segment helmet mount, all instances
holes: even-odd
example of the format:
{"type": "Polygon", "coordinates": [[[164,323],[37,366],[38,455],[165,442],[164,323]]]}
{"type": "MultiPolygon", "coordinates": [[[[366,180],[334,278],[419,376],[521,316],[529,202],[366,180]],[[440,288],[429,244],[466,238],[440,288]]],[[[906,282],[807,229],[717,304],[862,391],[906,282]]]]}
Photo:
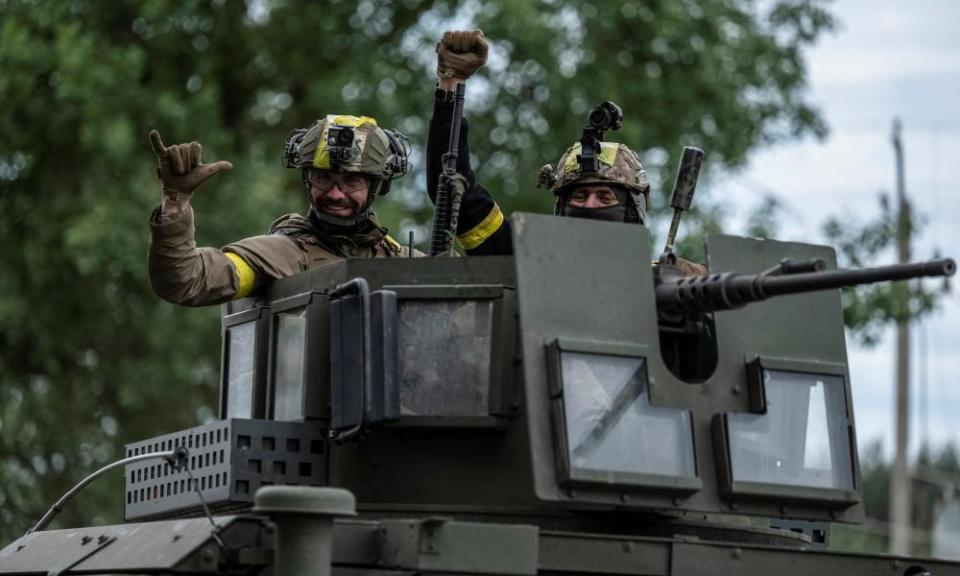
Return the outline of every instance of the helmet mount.
{"type": "Polygon", "coordinates": [[[617,130],[622,126],[623,114],[622,109],[613,102],[605,101],[590,111],[587,118],[588,124],[583,130],[581,138],[581,153],[576,157],[582,173],[594,173],[598,171],[598,164],[597,157],[601,151],[601,143],[603,139],[603,133],[608,130],[617,130]]]}
{"type": "MultiPolygon", "coordinates": [[[[538,175],[538,187],[548,187],[556,197],[555,215],[572,215],[567,204],[571,192],[581,186],[609,186],[616,189],[624,207],[622,221],[643,224],[646,218],[647,198],[650,187],[645,171],[637,154],[624,144],[604,141],[604,132],[619,129],[623,121],[623,110],[613,102],[606,101],[591,110],[579,141],[565,151],[555,168],[549,164],[542,167],[538,175]]],[[[582,209],[581,217],[611,220],[610,209],[602,215],[594,209],[582,209]]]]}
{"type": "Polygon", "coordinates": [[[369,195],[366,204],[351,218],[343,218],[326,214],[311,201],[311,217],[346,231],[366,223],[372,214],[371,208],[375,197],[388,194],[392,180],[401,177],[409,171],[410,144],[407,138],[400,132],[379,127],[375,119],[367,116],[327,115],[317,120],[308,128],[294,130],[287,139],[281,161],[285,167],[301,169],[304,187],[309,193],[308,169],[313,169],[366,175],[369,185],[369,195]]]}

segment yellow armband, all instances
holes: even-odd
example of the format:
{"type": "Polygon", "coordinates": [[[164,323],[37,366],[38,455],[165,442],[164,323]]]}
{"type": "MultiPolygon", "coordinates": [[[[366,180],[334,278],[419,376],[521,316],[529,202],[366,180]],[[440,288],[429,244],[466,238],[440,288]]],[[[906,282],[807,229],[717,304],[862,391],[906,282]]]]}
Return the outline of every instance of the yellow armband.
{"type": "Polygon", "coordinates": [[[256,275],[254,270],[243,258],[236,254],[231,252],[224,252],[228,259],[233,263],[238,282],[238,288],[236,293],[232,299],[239,299],[248,296],[253,289],[255,284],[256,275]]]}
{"type": "Polygon", "coordinates": [[[493,208],[481,222],[466,232],[457,236],[457,238],[465,250],[470,250],[479,246],[488,238],[492,235],[503,225],[504,217],[498,205],[494,204],[493,208]]]}

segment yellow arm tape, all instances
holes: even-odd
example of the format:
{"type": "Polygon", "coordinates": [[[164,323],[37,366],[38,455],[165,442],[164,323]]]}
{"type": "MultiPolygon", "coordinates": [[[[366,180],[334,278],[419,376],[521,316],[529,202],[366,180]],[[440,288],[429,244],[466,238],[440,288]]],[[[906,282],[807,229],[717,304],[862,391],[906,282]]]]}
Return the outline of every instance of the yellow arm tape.
{"type": "Polygon", "coordinates": [[[253,269],[243,258],[236,254],[231,252],[224,252],[227,257],[234,265],[235,271],[238,281],[238,288],[236,293],[232,298],[237,299],[246,297],[253,290],[255,283],[256,275],[253,269]]]}
{"type": "Polygon", "coordinates": [[[488,215],[478,224],[468,231],[457,236],[459,241],[465,250],[470,250],[479,246],[502,226],[504,221],[504,217],[501,210],[495,203],[488,215]]]}
{"type": "Polygon", "coordinates": [[[385,238],[386,242],[396,250],[397,252],[401,252],[403,248],[401,244],[389,235],[386,235],[385,238]]]}

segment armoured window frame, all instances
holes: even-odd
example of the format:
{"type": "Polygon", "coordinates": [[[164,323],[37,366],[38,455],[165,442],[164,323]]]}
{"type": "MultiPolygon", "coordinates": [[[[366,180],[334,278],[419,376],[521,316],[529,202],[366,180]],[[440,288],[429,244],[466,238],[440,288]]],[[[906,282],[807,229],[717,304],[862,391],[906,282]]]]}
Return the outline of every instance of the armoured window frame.
{"type": "Polygon", "coordinates": [[[650,358],[656,350],[645,345],[611,342],[585,341],[562,337],[554,340],[546,346],[547,372],[549,385],[550,415],[558,484],[568,486],[584,486],[593,489],[606,489],[613,493],[619,494],[635,489],[643,489],[672,494],[691,494],[703,488],[697,456],[697,450],[693,410],[687,410],[690,433],[690,446],[695,476],[679,476],[616,471],[605,472],[606,480],[576,471],[570,461],[564,395],[563,370],[563,353],[568,352],[629,358],[642,360],[647,372],[645,385],[649,396],[650,385],[649,368],[650,358]]]}
{"type": "Polygon", "coordinates": [[[382,289],[396,292],[398,312],[405,301],[487,300],[491,302],[490,358],[488,369],[487,396],[487,416],[402,415],[399,421],[390,425],[399,427],[490,428],[501,429],[506,427],[506,418],[516,413],[517,401],[515,397],[513,355],[516,336],[514,326],[509,320],[516,310],[515,291],[507,286],[496,284],[464,284],[460,285],[384,285],[382,289]]]}
{"type": "Polygon", "coordinates": [[[252,308],[224,316],[221,322],[221,363],[219,409],[219,419],[226,419],[230,390],[229,392],[230,341],[229,335],[231,329],[249,323],[254,323],[254,345],[253,372],[251,390],[251,411],[250,418],[265,418],[266,380],[268,365],[269,316],[270,307],[266,306],[256,306],[252,308]]]}
{"type": "Polygon", "coordinates": [[[316,291],[311,291],[273,301],[270,306],[269,321],[269,341],[267,370],[265,418],[276,420],[276,406],[277,352],[279,321],[282,314],[301,309],[305,309],[306,323],[304,332],[303,369],[301,376],[301,419],[291,421],[302,421],[329,417],[325,407],[329,400],[327,389],[329,380],[328,359],[325,352],[329,336],[326,312],[329,299],[326,295],[316,291]]]}
{"type": "Polygon", "coordinates": [[[850,467],[851,489],[826,488],[734,480],[729,435],[728,412],[715,414],[712,423],[712,434],[717,465],[717,478],[721,495],[728,500],[747,500],[804,503],[814,504],[818,507],[841,509],[850,507],[861,502],[860,494],[862,487],[858,482],[856,444],[853,417],[853,410],[846,365],[837,363],[756,356],[748,359],[746,363],[747,379],[751,395],[750,412],[759,413],[765,411],[767,395],[763,383],[763,373],[768,370],[837,377],[842,383],[846,424],[847,455],[850,467]]]}

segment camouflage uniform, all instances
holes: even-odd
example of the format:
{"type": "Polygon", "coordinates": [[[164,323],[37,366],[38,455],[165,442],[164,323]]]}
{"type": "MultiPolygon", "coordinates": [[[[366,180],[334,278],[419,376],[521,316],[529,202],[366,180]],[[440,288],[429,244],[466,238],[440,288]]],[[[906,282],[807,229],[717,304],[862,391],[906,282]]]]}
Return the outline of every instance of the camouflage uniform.
{"type": "Polygon", "coordinates": [[[269,282],[347,257],[376,258],[406,255],[407,250],[379,229],[374,229],[367,233],[341,236],[319,234],[306,217],[295,214],[285,216],[273,222],[269,234],[250,237],[228,245],[223,248],[197,247],[194,238],[194,216],[192,210],[174,215],[162,215],[158,206],[150,217],[149,273],[153,289],[161,298],[174,303],[193,306],[215,304],[250,295],[269,282]]]}
{"type": "Polygon", "coordinates": [[[397,144],[395,134],[377,127],[375,120],[365,117],[329,116],[318,121],[309,129],[296,132],[287,149],[287,166],[302,169],[307,188],[306,170],[314,169],[361,173],[371,177],[367,204],[349,221],[324,214],[313,205],[307,218],[293,213],[274,221],[268,234],[246,238],[220,249],[196,246],[194,238],[194,212],[188,207],[184,212],[164,214],[158,206],[150,216],[151,234],[148,257],[150,278],[154,291],[164,299],[174,303],[193,306],[215,304],[250,295],[269,282],[344,258],[380,258],[407,255],[406,250],[386,234],[386,230],[377,224],[370,207],[375,197],[388,192],[390,180],[406,172],[406,150],[397,144]],[[354,143],[357,153],[352,159],[333,159],[325,144],[329,126],[346,126],[357,132],[354,143]]]}

